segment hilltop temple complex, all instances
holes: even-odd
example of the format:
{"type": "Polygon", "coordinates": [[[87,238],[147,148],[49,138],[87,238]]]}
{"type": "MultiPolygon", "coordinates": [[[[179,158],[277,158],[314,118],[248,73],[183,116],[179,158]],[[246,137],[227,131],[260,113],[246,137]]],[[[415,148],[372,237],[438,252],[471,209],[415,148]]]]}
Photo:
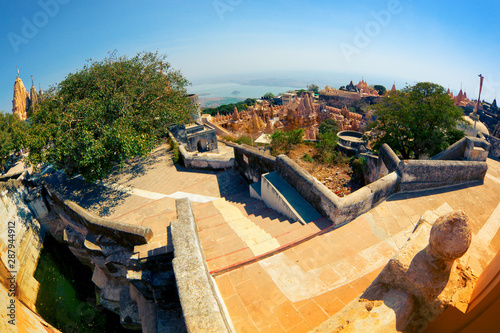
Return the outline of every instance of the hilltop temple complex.
{"type": "Polygon", "coordinates": [[[297,98],[282,106],[275,106],[271,105],[265,100],[250,107],[245,111],[238,111],[236,106],[232,115],[226,115],[222,116],[219,114],[212,118],[211,122],[224,128],[236,134],[257,134],[264,133],[269,134],[280,129],[291,130],[300,128],[304,129],[304,133],[305,139],[316,140],[319,132],[318,128],[320,123],[328,119],[335,119],[339,124],[340,130],[360,130],[363,115],[351,112],[345,107],[341,109],[313,102],[312,93],[305,92],[302,96],[297,98]]]}

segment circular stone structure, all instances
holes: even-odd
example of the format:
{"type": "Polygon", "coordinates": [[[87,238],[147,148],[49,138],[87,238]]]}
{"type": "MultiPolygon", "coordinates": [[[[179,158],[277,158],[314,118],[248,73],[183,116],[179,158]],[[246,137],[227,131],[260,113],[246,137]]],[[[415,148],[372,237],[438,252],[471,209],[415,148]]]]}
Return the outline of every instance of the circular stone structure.
{"type": "Polygon", "coordinates": [[[489,136],[489,132],[486,126],[481,122],[477,120],[477,121],[468,116],[463,116],[462,118],[468,123],[466,124],[460,124],[456,127],[460,130],[464,131],[464,132],[467,136],[471,136],[476,137],[477,133],[481,133],[489,136]]]}
{"type": "Polygon", "coordinates": [[[338,144],[341,150],[345,153],[349,155],[354,155],[361,146],[365,144],[365,142],[362,138],[364,133],[355,131],[342,131],[337,133],[339,140],[338,144]]]}
{"type": "Polygon", "coordinates": [[[472,235],[468,215],[462,211],[457,211],[441,217],[435,222],[431,229],[429,243],[433,251],[434,255],[443,260],[454,260],[463,256],[470,247],[472,235]]]}

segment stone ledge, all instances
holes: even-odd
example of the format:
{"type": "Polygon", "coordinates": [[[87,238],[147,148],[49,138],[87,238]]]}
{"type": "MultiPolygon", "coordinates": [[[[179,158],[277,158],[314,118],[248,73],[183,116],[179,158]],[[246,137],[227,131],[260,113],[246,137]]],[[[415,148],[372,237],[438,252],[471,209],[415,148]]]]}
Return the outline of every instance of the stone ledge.
{"type": "Polygon", "coordinates": [[[202,250],[192,209],[189,199],[184,198],[176,200],[177,215],[178,219],[171,222],[172,239],[174,246],[174,258],[172,262],[184,318],[188,332],[235,332],[222,299],[218,293],[217,287],[212,277],[210,276],[202,250]]]}
{"type": "Polygon", "coordinates": [[[60,193],[55,190],[52,186],[45,182],[43,185],[47,191],[54,204],[60,207],[65,212],[75,221],[79,223],[90,231],[96,235],[101,234],[115,240],[117,244],[123,244],[132,247],[139,245],[145,244],[152,238],[153,234],[152,230],[149,227],[137,226],[105,219],[95,216],[77,204],[72,201],[64,199],[60,193]]]}

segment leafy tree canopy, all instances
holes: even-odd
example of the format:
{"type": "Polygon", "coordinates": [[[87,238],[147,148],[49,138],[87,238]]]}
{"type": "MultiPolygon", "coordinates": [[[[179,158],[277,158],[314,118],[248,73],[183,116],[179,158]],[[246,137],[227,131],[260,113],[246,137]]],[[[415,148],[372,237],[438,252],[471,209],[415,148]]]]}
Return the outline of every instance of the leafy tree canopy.
{"type": "Polygon", "coordinates": [[[25,122],[21,121],[18,117],[10,113],[5,114],[0,111],[0,167],[3,167],[10,155],[21,148],[24,137],[24,133],[26,126],[25,122]]]}
{"type": "Polygon", "coordinates": [[[373,89],[374,88],[378,92],[380,96],[382,96],[386,94],[387,90],[385,87],[386,86],[380,85],[374,85],[373,89]]]}
{"type": "Polygon", "coordinates": [[[455,106],[453,100],[446,92],[442,86],[433,83],[423,82],[390,94],[379,103],[374,106],[377,119],[375,129],[379,134],[375,141],[373,148],[378,150],[384,142],[406,159],[413,158],[417,159],[423,155],[432,156],[438,153],[465,135],[462,131],[457,130],[457,122],[463,122],[461,109],[455,106]]]}
{"type": "Polygon", "coordinates": [[[315,84],[310,84],[312,85],[308,85],[307,87],[309,91],[313,91],[316,94],[320,93],[319,92],[319,86],[318,86],[315,84]]]}
{"type": "Polygon", "coordinates": [[[81,174],[89,181],[99,179],[110,173],[113,167],[132,157],[146,155],[155,147],[170,125],[188,122],[194,109],[187,96],[185,87],[189,82],[177,71],[172,69],[165,56],[154,53],[141,53],[132,58],[118,56],[115,51],[101,61],[89,61],[82,69],[70,74],[60,83],[46,94],[44,99],[34,108],[29,127],[29,134],[27,145],[30,151],[29,159],[32,164],[51,163],[56,167],[64,170],[68,175],[81,174]]]}
{"type": "Polygon", "coordinates": [[[267,99],[265,100],[273,99],[275,98],[274,94],[272,92],[269,92],[265,93],[262,97],[262,99],[267,99]]]}
{"type": "Polygon", "coordinates": [[[333,119],[330,118],[320,123],[319,128],[319,134],[323,134],[330,133],[336,134],[339,131],[340,127],[337,121],[333,119]]]}
{"type": "Polygon", "coordinates": [[[297,90],[295,91],[298,97],[301,97],[303,93],[307,91],[308,90],[302,89],[297,90]]]}

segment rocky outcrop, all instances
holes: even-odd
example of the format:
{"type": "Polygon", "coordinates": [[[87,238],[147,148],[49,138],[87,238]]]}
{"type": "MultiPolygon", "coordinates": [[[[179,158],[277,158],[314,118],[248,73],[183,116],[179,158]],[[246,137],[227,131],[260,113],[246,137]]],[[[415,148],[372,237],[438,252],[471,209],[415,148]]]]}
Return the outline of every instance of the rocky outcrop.
{"type": "Polygon", "coordinates": [[[44,232],[37,218],[48,212],[41,197],[37,196],[37,189],[26,185],[18,178],[0,182],[0,307],[3,308],[0,323],[0,332],[59,332],[37,314],[35,305],[39,287],[39,283],[33,276],[36,269],[44,237],[44,232]]]}

